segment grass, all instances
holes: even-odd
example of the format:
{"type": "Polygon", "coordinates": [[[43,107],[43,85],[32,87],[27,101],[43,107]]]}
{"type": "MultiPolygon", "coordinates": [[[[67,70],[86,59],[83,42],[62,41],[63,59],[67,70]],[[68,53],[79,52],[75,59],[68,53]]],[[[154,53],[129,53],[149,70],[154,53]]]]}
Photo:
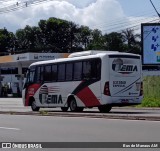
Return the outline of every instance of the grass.
{"type": "Polygon", "coordinates": [[[43,116],[48,115],[48,111],[41,110],[39,113],[41,113],[39,114],[43,116]]]}
{"type": "Polygon", "coordinates": [[[160,107],[160,101],[158,99],[152,98],[144,98],[141,105],[138,106],[143,107],[160,107]]]}
{"type": "Polygon", "coordinates": [[[144,76],[143,82],[144,98],[141,105],[138,106],[143,107],[160,107],[160,76],[146,76],[145,78],[144,76]]]}

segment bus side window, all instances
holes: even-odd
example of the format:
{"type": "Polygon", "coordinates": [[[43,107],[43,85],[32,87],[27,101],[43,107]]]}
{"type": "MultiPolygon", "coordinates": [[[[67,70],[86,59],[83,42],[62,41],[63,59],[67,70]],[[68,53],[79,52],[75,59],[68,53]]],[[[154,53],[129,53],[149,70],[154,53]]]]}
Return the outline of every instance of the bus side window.
{"type": "Polygon", "coordinates": [[[43,66],[39,66],[37,67],[36,78],[36,82],[39,83],[43,82],[43,78],[44,74],[43,76],[44,67],[43,66]]]}
{"type": "Polygon", "coordinates": [[[27,76],[27,82],[30,83],[34,83],[35,81],[35,70],[36,72],[35,67],[31,67],[29,70],[29,74],[27,76]]]}
{"type": "Polygon", "coordinates": [[[67,63],[66,66],[66,81],[71,81],[72,80],[73,72],[73,64],[71,63],[67,63]]]}
{"type": "Polygon", "coordinates": [[[52,81],[52,77],[51,74],[52,70],[51,69],[51,65],[46,65],[48,66],[45,66],[44,78],[44,82],[45,81],[49,82],[52,81]]]}
{"type": "Polygon", "coordinates": [[[100,61],[99,59],[95,59],[91,60],[85,61],[83,63],[83,79],[86,80],[91,80],[100,79],[101,66],[100,61]]]}
{"type": "Polygon", "coordinates": [[[52,81],[57,81],[57,65],[52,65],[52,73],[51,77],[52,81]]]}
{"type": "Polygon", "coordinates": [[[91,69],[92,73],[90,74],[92,74],[92,78],[95,79],[100,79],[101,73],[101,63],[99,59],[95,59],[97,60],[93,60],[92,63],[91,69]]]}
{"type": "Polygon", "coordinates": [[[65,79],[65,64],[59,64],[58,67],[58,81],[64,81],[65,79]]]}
{"type": "Polygon", "coordinates": [[[75,62],[74,65],[74,69],[73,80],[81,80],[82,78],[82,62],[75,62]]]}
{"type": "Polygon", "coordinates": [[[32,72],[31,70],[30,74],[29,78],[30,77],[29,81],[32,83],[34,82],[34,78],[35,72],[32,72]]]}
{"type": "Polygon", "coordinates": [[[83,64],[83,78],[84,80],[88,80],[92,78],[91,75],[92,77],[91,72],[91,61],[84,61],[83,64]]]}

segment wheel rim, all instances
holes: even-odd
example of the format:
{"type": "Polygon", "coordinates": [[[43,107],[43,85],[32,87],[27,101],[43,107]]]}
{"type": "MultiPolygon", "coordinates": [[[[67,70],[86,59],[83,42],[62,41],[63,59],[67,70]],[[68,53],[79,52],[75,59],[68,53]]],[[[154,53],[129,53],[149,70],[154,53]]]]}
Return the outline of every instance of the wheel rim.
{"type": "Polygon", "coordinates": [[[32,105],[32,109],[36,109],[37,107],[35,101],[33,101],[32,105]]]}
{"type": "Polygon", "coordinates": [[[75,111],[77,106],[76,102],[74,101],[76,100],[72,100],[70,103],[70,107],[71,111],[75,111]]]}

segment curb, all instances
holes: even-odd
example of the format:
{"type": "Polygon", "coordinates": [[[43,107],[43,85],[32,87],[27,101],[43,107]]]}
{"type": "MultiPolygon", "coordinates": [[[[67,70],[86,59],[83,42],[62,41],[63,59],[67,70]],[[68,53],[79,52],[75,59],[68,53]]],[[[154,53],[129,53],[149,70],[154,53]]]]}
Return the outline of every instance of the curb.
{"type": "Polygon", "coordinates": [[[51,116],[55,117],[53,116],[60,117],[77,117],[94,118],[98,118],[109,119],[113,119],[130,120],[138,120],[155,121],[160,121],[160,117],[154,116],[137,116],[131,115],[133,116],[123,115],[125,116],[119,115],[109,115],[109,112],[108,114],[96,113],[97,114],[93,113],[92,114],[90,113],[84,113],[68,112],[46,112],[48,111],[40,112],[22,112],[6,111],[0,111],[0,114],[11,115],[24,115],[41,116],[51,116]]]}

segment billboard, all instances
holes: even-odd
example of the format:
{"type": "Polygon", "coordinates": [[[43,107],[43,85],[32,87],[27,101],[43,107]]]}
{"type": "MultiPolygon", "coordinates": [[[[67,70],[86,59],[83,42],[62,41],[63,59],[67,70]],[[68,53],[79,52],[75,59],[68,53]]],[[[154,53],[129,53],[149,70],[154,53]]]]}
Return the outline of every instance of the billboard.
{"type": "Polygon", "coordinates": [[[1,64],[6,63],[18,62],[29,61],[35,61],[33,62],[37,61],[48,60],[60,58],[67,58],[69,54],[70,53],[22,53],[24,54],[19,54],[4,56],[0,56],[0,64],[3,63],[1,64]]]}
{"type": "Polygon", "coordinates": [[[146,65],[160,65],[160,23],[144,23],[146,24],[141,24],[141,34],[142,40],[141,38],[142,44],[142,54],[143,64],[146,65]]]}

